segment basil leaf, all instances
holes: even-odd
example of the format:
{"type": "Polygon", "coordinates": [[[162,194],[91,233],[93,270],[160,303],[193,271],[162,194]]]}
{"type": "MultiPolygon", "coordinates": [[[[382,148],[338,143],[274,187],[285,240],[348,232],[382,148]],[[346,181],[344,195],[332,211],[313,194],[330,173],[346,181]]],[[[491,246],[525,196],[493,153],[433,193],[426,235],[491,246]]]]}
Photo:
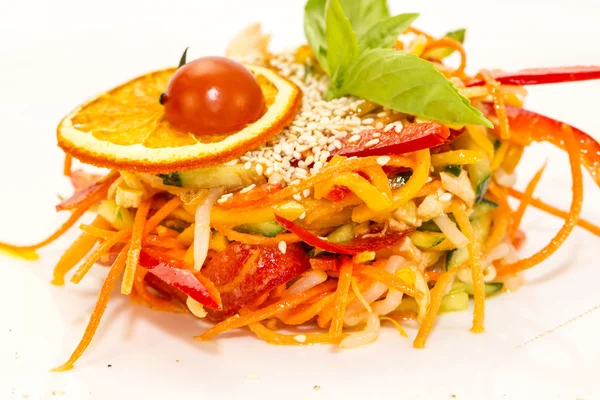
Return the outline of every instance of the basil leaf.
{"type": "MultiPolygon", "coordinates": [[[[455,52],[455,50],[450,48],[438,48],[440,49],[435,49],[431,51],[426,54],[426,58],[437,60],[441,60],[449,56],[455,52]]],[[[451,38],[456,40],[461,43],[464,43],[465,38],[466,34],[466,29],[460,29],[458,30],[449,32],[445,34],[445,37],[451,38]]]]}
{"type": "Polygon", "coordinates": [[[359,38],[359,48],[363,51],[367,49],[378,48],[389,48],[393,46],[398,38],[418,16],[418,14],[400,14],[381,21],[373,26],[359,38]]]}
{"type": "Polygon", "coordinates": [[[326,30],[327,58],[332,77],[331,81],[330,88],[338,87],[347,66],[351,64],[358,55],[358,45],[356,35],[348,19],[345,15],[339,0],[327,0],[325,12],[326,26],[326,30]]]}
{"type": "Polygon", "coordinates": [[[462,96],[458,92],[447,78],[435,68],[433,64],[414,55],[392,49],[370,49],[362,53],[346,71],[341,87],[329,93],[330,97],[340,96],[346,94],[351,94],[398,111],[428,119],[454,125],[464,125],[469,124],[482,125],[492,128],[493,126],[482,114],[479,110],[470,105],[469,100],[462,96]]]}
{"type": "Polygon", "coordinates": [[[353,29],[359,36],[370,28],[384,19],[390,17],[390,13],[387,4],[387,0],[340,0],[344,13],[349,20],[353,29]]]}
{"type": "Polygon", "coordinates": [[[331,71],[327,59],[327,46],[325,36],[325,10],[326,0],[308,0],[304,10],[304,30],[306,38],[314,53],[322,69],[329,75],[331,75],[331,71]]]}

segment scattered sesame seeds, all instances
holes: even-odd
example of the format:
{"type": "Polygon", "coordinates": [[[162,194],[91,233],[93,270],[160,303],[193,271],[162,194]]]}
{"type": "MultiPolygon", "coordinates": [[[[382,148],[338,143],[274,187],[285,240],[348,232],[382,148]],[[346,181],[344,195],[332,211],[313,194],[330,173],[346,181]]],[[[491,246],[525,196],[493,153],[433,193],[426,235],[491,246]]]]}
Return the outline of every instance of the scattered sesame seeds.
{"type": "Polygon", "coordinates": [[[388,156],[381,156],[377,159],[377,163],[382,166],[386,165],[390,160],[391,158],[388,156]]]}
{"type": "Polygon", "coordinates": [[[311,194],[311,190],[309,189],[304,189],[302,193],[303,197],[307,198],[311,194]]]}
{"type": "Polygon", "coordinates": [[[233,193],[229,193],[222,195],[217,201],[217,203],[223,203],[229,199],[229,198],[233,196],[233,193]]]}
{"type": "Polygon", "coordinates": [[[304,334],[299,334],[295,336],[294,335],[294,340],[300,343],[302,343],[306,342],[307,338],[304,334]]]}
{"type": "Polygon", "coordinates": [[[302,201],[302,197],[301,194],[297,193],[293,195],[292,198],[297,201],[302,201]]]}
{"type": "Polygon", "coordinates": [[[361,138],[361,136],[357,134],[356,134],[352,136],[348,139],[349,144],[350,143],[353,143],[359,141],[361,138]]]}
{"type": "Polygon", "coordinates": [[[286,254],[287,246],[287,245],[285,241],[281,241],[278,243],[278,247],[282,254],[286,254]]]}
{"type": "Polygon", "coordinates": [[[371,147],[377,145],[380,141],[380,139],[376,138],[369,141],[365,144],[365,147],[371,147]]]}
{"type": "Polygon", "coordinates": [[[253,189],[256,185],[254,184],[252,184],[246,187],[241,190],[240,189],[240,193],[246,193],[253,189]]]}
{"type": "Polygon", "coordinates": [[[299,217],[299,219],[303,220],[306,216],[306,212],[303,212],[299,217]]]}
{"type": "Polygon", "coordinates": [[[252,165],[253,164],[249,161],[247,161],[244,165],[244,169],[249,170],[251,169],[252,165]]]}
{"type": "Polygon", "coordinates": [[[362,120],[362,124],[365,125],[370,125],[374,123],[375,122],[373,118],[366,118],[362,120]]]}

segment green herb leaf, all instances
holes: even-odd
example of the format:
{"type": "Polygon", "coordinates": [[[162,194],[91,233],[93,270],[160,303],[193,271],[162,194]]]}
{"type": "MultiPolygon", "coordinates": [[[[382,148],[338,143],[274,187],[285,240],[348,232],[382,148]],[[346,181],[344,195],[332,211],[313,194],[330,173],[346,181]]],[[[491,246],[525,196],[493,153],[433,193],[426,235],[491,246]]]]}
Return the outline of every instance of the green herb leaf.
{"type": "Polygon", "coordinates": [[[178,68],[179,68],[186,64],[187,60],[187,54],[189,47],[186,47],[186,48],[183,53],[180,59],[179,65],[178,68]]]}
{"type": "Polygon", "coordinates": [[[454,125],[464,125],[468,124],[483,125],[492,128],[493,126],[482,114],[479,110],[470,105],[469,100],[460,95],[448,79],[433,66],[433,64],[414,55],[392,49],[370,49],[362,53],[346,71],[342,84],[339,88],[335,88],[330,95],[334,97],[346,94],[351,94],[398,111],[428,119],[454,125]]]}
{"type": "MultiPolygon", "coordinates": [[[[450,48],[438,48],[440,49],[435,49],[431,51],[426,54],[426,58],[437,60],[442,60],[455,52],[455,50],[450,48]]],[[[466,29],[463,28],[458,30],[452,31],[445,34],[445,37],[451,38],[456,40],[461,43],[465,43],[464,42],[466,34],[466,29]]]]}
{"type": "Polygon", "coordinates": [[[389,48],[393,46],[398,38],[418,16],[418,14],[400,14],[393,17],[390,17],[375,24],[359,38],[359,47],[362,51],[375,48],[389,48]]]}
{"type": "Polygon", "coordinates": [[[327,55],[329,67],[332,71],[331,78],[330,89],[338,87],[342,78],[346,68],[358,55],[358,45],[355,32],[353,30],[349,20],[345,16],[339,0],[328,0],[326,6],[325,12],[326,22],[326,33],[327,55]]]}
{"type": "Polygon", "coordinates": [[[306,38],[314,53],[321,67],[327,74],[331,75],[331,71],[327,59],[327,45],[325,37],[325,10],[326,0],[308,0],[304,10],[304,30],[306,38]]]}
{"type": "Polygon", "coordinates": [[[388,18],[390,14],[387,3],[387,0],[340,0],[341,5],[344,13],[350,22],[353,29],[359,36],[368,30],[373,26],[388,18]]]}
{"type": "Polygon", "coordinates": [[[182,187],[181,177],[180,177],[179,173],[175,172],[174,173],[166,174],[158,174],[157,176],[161,178],[163,182],[163,184],[173,186],[182,187]]]}
{"type": "Polygon", "coordinates": [[[444,170],[446,172],[455,176],[455,177],[459,177],[463,170],[461,165],[447,165],[444,170]]]}

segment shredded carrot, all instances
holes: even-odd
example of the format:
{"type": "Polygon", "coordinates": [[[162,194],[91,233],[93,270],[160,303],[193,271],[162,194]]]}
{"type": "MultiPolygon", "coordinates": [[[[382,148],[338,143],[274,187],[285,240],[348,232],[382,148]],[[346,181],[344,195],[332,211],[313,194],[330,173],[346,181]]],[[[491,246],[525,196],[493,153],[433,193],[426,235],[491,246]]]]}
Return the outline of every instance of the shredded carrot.
{"type": "Polygon", "coordinates": [[[58,372],[72,369],[75,363],[81,356],[91,342],[106,308],[109,299],[117,280],[123,271],[126,261],[127,255],[127,251],[123,249],[113,264],[104,282],[94,309],[84,334],[80,342],[66,363],[52,370],[58,372]]]}
{"type": "Polygon", "coordinates": [[[182,204],[181,198],[177,196],[174,197],[157,210],[154,215],[150,218],[148,220],[145,227],[144,235],[148,235],[151,231],[157,228],[162,221],[166,218],[182,204]]]}
{"type": "Polygon", "coordinates": [[[234,329],[242,327],[255,322],[259,322],[263,320],[271,317],[280,312],[291,309],[304,302],[325,291],[331,291],[336,285],[335,281],[330,280],[321,284],[302,292],[287,296],[279,301],[268,306],[244,315],[237,314],[217,324],[203,334],[194,338],[200,340],[205,340],[224,332],[234,329]]]}
{"type": "Polygon", "coordinates": [[[180,233],[172,229],[162,226],[158,225],[155,230],[158,235],[158,236],[168,238],[174,238],[179,237],[180,233]]]}
{"type": "Polygon", "coordinates": [[[278,314],[277,317],[284,323],[288,325],[299,325],[307,322],[313,318],[323,310],[327,306],[333,303],[335,296],[335,292],[331,293],[329,292],[325,292],[314,299],[317,300],[309,304],[303,304],[288,312],[278,314]]]}
{"type": "Polygon", "coordinates": [[[442,188],[442,184],[440,180],[434,180],[432,181],[427,183],[416,193],[415,198],[424,197],[428,195],[432,194],[436,192],[440,189],[442,188]]]}
{"type": "Polygon", "coordinates": [[[508,236],[512,239],[519,227],[527,207],[530,204],[533,193],[542,176],[546,166],[546,162],[536,173],[527,186],[518,208],[512,217],[511,223],[508,230],[508,236]]]}
{"type": "Polygon", "coordinates": [[[408,336],[406,332],[399,322],[392,318],[385,316],[381,316],[378,318],[382,321],[388,321],[392,323],[398,330],[401,336],[405,337],[409,337],[408,336]]]}
{"type": "Polygon", "coordinates": [[[423,293],[415,288],[406,284],[402,279],[397,276],[386,271],[382,267],[368,266],[361,266],[356,269],[356,274],[361,275],[372,280],[383,283],[390,288],[392,288],[414,298],[419,299],[423,298],[423,293]]]}
{"type": "Polygon", "coordinates": [[[267,292],[257,298],[245,307],[251,310],[257,309],[259,307],[264,304],[267,300],[270,294],[271,293],[267,292]]]}
{"type": "Polygon", "coordinates": [[[137,267],[141,250],[147,216],[150,209],[151,199],[149,199],[142,202],[136,212],[131,235],[126,266],[121,287],[121,293],[127,295],[131,293],[135,276],[135,272],[137,267]]]}
{"type": "Polygon", "coordinates": [[[510,139],[510,128],[503,96],[500,90],[500,85],[492,76],[490,72],[486,70],[481,70],[480,75],[485,81],[491,93],[495,112],[498,119],[498,123],[500,131],[500,139],[510,139]]]}
{"type": "Polygon", "coordinates": [[[282,334],[274,332],[266,327],[260,322],[250,323],[249,326],[250,330],[259,338],[271,344],[282,345],[305,345],[328,344],[339,344],[343,338],[343,336],[335,337],[328,333],[313,333],[291,334],[282,334]]]}
{"type": "Polygon", "coordinates": [[[301,241],[295,234],[287,233],[280,234],[274,237],[264,237],[259,235],[247,234],[236,231],[231,227],[213,222],[211,222],[213,228],[227,237],[231,241],[239,242],[245,244],[271,246],[276,245],[280,242],[283,241],[287,243],[293,243],[301,241]]]}
{"type": "Polygon", "coordinates": [[[436,281],[438,280],[442,272],[440,271],[435,271],[425,270],[424,273],[425,278],[427,282],[436,281]]]}
{"type": "Polygon", "coordinates": [[[140,299],[146,303],[146,305],[155,310],[180,313],[185,313],[187,309],[178,303],[165,298],[159,297],[156,296],[149,291],[145,281],[145,277],[148,271],[144,268],[137,268],[136,270],[134,284],[135,293],[139,296],[140,299]]]}
{"type": "Polygon", "coordinates": [[[579,215],[581,211],[583,199],[583,181],[581,169],[581,157],[579,151],[579,145],[572,134],[570,126],[563,125],[563,129],[566,130],[567,146],[572,175],[572,201],[568,216],[564,224],[548,245],[533,255],[525,259],[520,260],[512,264],[502,264],[497,267],[497,271],[499,275],[504,275],[515,274],[519,272],[530,268],[538,264],[546,259],[556,251],[564,242],[568,237],[579,220],[579,215]]]}
{"type": "MultiPolygon", "coordinates": [[[[530,204],[535,207],[550,214],[563,219],[568,219],[568,213],[544,202],[539,199],[531,197],[530,204]]],[[[600,226],[595,225],[588,221],[580,218],[577,225],[586,230],[596,235],[596,236],[600,236],[600,226]]],[[[524,195],[525,194],[513,188],[508,188],[508,194],[520,200],[523,198],[524,195]]]]}
{"type": "Polygon", "coordinates": [[[416,28],[412,26],[409,26],[406,31],[407,32],[412,33],[416,35],[422,35],[428,39],[429,40],[434,40],[435,38],[427,33],[416,28]]]}
{"type": "Polygon", "coordinates": [[[65,153],[64,163],[63,168],[63,172],[64,176],[69,177],[71,176],[72,170],[72,156],[69,154],[65,153]]]}
{"type": "MultiPolygon", "coordinates": [[[[322,169],[319,173],[304,180],[297,184],[288,186],[272,194],[265,197],[259,201],[249,203],[238,209],[251,209],[271,205],[286,199],[311,187],[320,182],[327,180],[344,172],[357,170],[378,165],[377,161],[379,156],[373,156],[371,157],[361,157],[352,159],[348,159],[343,163],[322,169]]],[[[412,168],[414,164],[411,158],[402,156],[392,156],[390,161],[385,165],[412,168]]]]}
{"type": "Polygon", "coordinates": [[[451,208],[461,230],[470,241],[467,247],[469,255],[469,264],[471,269],[474,297],[474,312],[473,323],[471,331],[476,333],[483,332],[484,327],[485,301],[485,285],[483,275],[483,270],[481,261],[482,257],[482,253],[481,244],[479,240],[475,235],[467,213],[461,204],[455,201],[451,208]]]}
{"type": "Polygon", "coordinates": [[[340,337],[342,333],[344,318],[351,281],[353,270],[353,263],[345,258],[340,269],[340,273],[337,286],[332,321],[330,326],[329,333],[334,337],[340,337]]]}
{"type": "Polygon", "coordinates": [[[446,292],[448,285],[452,283],[454,277],[461,268],[455,268],[441,274],[434,287],[431,291],[431,300],[430,304],[413,344],[414,348],[423,348],[432,328],[440,307],[442,299],[446,292]]]}
{"type": "Polygon", "coordinates": [[[449,74],[452,76],[459,76],[463,75],[466,67],[466,62],[467,58],[466,53],[461,43],[454,39],[448,37],[444,37],[436,40],[429,40],[423,52],[425,54],[430,51],[435,49],[442,48],[448,48],[456,50],[460,53],[461,59],[459,67],[454,71],[449,74]]]}
{"type": "Polygon", "coordinates": [[[167,249],[178,250],[186,250],[186,247],[179,241],[175,238],[171,237],[161,237],[157,235],[149,235],[143,238],[143,245],[159,247],[167,249]]]}
{"type": "Polygon", "coordinates": [[[407,321],[416,320],[417,318],[417,313],[414,311],[394,311],[386,316],[397,321],[407,321]]]}
{"type": "MultiPolygon", "coordinates": [[[[110,250],[112,246],[130,236],[132,230],[126,229],[115,233],[111,238],[103,242],[99,247],[94,250],[82,264],[71,278],[72,283],[78,284],[89,271],[94,264],[98,261],[103,254],[110,250]]],[[[127,244],[123,249],[129,250],[129,246],[127,244]]]]}
{"type": "MultiPolygon", "coordinates": [[[[66,274],[89,253],[98,240],[98,238],[87,233],[83,232],[71,245],[63,254],[54,268],[52,284],[57,285],[64,285],[64,279],[66,274]]],[[[100,229],[109,227],[110,225],[102,217],[97,216],[91,225],[91,227],[100,229]]]]}

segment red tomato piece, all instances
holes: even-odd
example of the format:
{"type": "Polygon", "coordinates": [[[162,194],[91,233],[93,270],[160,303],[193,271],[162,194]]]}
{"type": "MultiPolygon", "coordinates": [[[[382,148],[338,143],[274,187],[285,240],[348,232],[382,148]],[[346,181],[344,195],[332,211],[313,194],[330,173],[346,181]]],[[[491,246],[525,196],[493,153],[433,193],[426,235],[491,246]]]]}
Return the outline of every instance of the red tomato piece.
{"type": "Polygon", "coordinates": [[[298,276],[310,268],[308,256],[299,243],[288,243],[285,254],[281,252],[277,246],[261,246],[247,245],[236,242],[232,242],[225,250],[212,258],[202,270],[203,274],[220,288],[223,305],[223,310],[218,312],[213,310],[208,310],[208,319],[215,321],[219,321],[235,313],[259,297],[298,276]],[[249,268],[237,286],[226,291],[221,288],[234,281],[245,267],[249,268]],[[246,265],[247,261],[253,265],[246,265]]]}

